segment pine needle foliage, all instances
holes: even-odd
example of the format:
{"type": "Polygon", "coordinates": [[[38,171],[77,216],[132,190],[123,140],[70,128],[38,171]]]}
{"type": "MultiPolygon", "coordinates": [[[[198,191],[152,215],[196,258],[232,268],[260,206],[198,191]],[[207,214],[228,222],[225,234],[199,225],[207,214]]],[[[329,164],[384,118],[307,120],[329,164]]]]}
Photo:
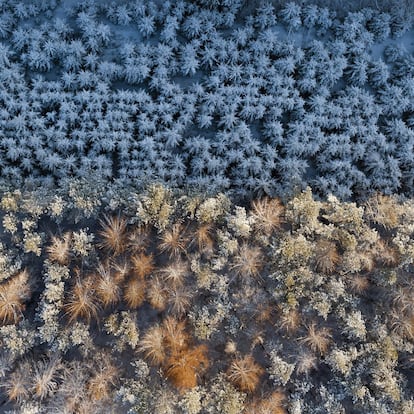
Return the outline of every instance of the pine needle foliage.
{"type": "Polygon", "coordinates": [[[264,372],[264,370],[260,365],[255,362],[254,358],[250,355],[246,355],[246,356],[238,358],[232,361],[228,369],[227,374],[230,381],[242,391],[250,393],[255,391],[259,384],[261,376],[264,372]]]}
{"type": "Polygon", "coordinates": [[[331,342],[332,336],[329,329],[325,327],[318,329],[316,323],[312,322],[307,328],[307,335],[301,339],[302,343],[308,345],[311,350],[320,354],[325,354],[331,342]]]}
{"type": "Polygon", "coordinates": [[[187,236],[184,227],[181,223],[174,223],[170,230],[165,230],[160,239],[160,242],[158,246],[161,252],[165,252],[168,253],[170,258],[175,257],[179,257],[182,252],[183,254],[186,250],[187,242],[187,236]]]}
{"type": "Polygon", "coordinates": [[[100,221],[102,229],[99,233],[102,239],[100,246],[105,249],[112,252],[116,255],[120,254],[126,249],[127,245],[126,235],[127,223],[125,219],[119,216],[120,215],[111,217],[105,215],[103,220],[100,221]]]}
{"type": "Polygon", "coordinates": [[[242,278],[257,278],[260,274],[260,272],[264,265],[263,261],[263,257],[261,249],[257,246],[251,246],[245,243],[240,246],[238,253],[235,256],[231,265],[230,268],[236,275],[242,278]]]}
{"type": "Polygon", "coordinates": [[[172,383],[176,387],[182,391],[195,387],[197,384],[197,377],[200,370],[208,367],[207,349],[206,345],[200,345],[195,347],[184,349],[180,351],[172,353],[165,363],[165,375],[172,383]]]}
{"type": "Polygon", "coordinates": [[[283,221],[284,207],[280,200],[276,198],[265,197],[259,200],[254,200],[252,203],[252,209],[251,213],[253,218],[254,218],[255,226],[258,231],[268,235],[280,228],[283,221]]]}
{"type": "Polygon", "coordinates": [[[51,242],[50,246],[48,246],[47,250],[49,257],[52,262],[54,261],[61,265],[67,265],[70,259],[71,247],[70,245],[71,241],[71,232],[66,232],[62,238],[56,237],[57,236],[52,236],[51,242]]]}
{"type": "Polygon", "coordinates": [[[78,276],[68,295],[64,306],[65,314],[67,315],[69,323],[73,323],[79,318],[85,319],[87,323],[90,323],[91,319],[97,319],[100,308],[98,300],[95,294],[95,279],[90,276],[83,280],[81,280],[78,276]]]}
{"type": "Polygon", "coordinates": [[[0,285],[0,320],[2,324],[16,323],[21,319],[25,306],[25,301],[30,297],[29,273],[27,270],[23,270],[4,283],[0,285]]]}

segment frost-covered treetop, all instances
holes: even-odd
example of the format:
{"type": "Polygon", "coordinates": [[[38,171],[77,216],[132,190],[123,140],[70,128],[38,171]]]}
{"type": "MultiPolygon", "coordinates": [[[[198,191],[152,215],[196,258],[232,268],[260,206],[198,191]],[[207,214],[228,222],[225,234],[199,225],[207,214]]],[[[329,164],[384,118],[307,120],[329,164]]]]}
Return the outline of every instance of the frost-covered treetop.
{"type": "Polygon", "coordinates": [[[2,176],[16,181],[34,177],[56,180],[70,176],[83,176],[93,170],[108,180],[119,179],[139,185],[155,180],[173,186],[190,186],[213,192],[222,191],[249,196],[256,194],[289,194],[310,184],[322,195],[333,193],[342,198],[352,198],[373,190],[412,194],[414,167],[411,156],[413,152],[414,98],[412,31],[413,14],[364,9],[343,15],[317,5],[289,2],[281,8],[265,2],[254,9],[241,0],[187,1],[70,2],[49,0],[38,6],[4,0],[0,7],[0,171],[2,176]]]}

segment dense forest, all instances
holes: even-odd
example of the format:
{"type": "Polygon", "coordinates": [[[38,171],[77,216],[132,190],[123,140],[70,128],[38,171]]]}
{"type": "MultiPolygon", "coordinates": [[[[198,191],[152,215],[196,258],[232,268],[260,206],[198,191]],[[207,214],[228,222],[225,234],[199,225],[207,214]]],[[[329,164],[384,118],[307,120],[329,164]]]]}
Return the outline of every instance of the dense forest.
{"type": "Polygon", "coordinates": [[[382,0],[340,1],[155,0],[107,1],[47,0],[37,2],[6,0],[0,2],[0,413],[13,414],[414,414],[414,3],[382,0]]]}

